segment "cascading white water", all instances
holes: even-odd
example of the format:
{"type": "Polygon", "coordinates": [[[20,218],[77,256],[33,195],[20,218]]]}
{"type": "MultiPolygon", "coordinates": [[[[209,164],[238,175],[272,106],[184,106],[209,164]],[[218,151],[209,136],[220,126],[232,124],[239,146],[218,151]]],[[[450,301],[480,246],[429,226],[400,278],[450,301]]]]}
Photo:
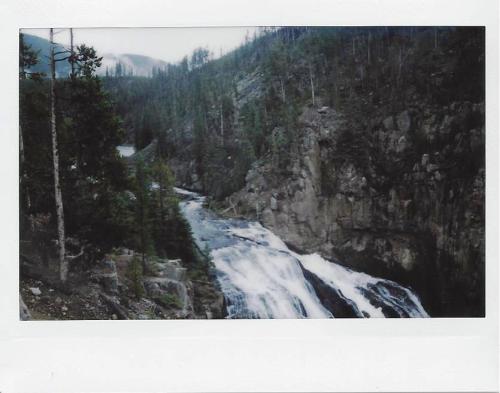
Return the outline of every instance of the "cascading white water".
{"type": "Polygon", "coordinates": [[[181,210],[191,226],[195,241],[200,248],[209,250],[215,266],[218,281],[226,299],[228,318],[321,318],[344,317],[428,317],[417,296],[410,290],[388,280],[376,278],[360,272],[356,272],[324,259],[317,254],[300,255],[290,250],[281,239],[258,223],[234,219],[223,219],[203,207],[205,197],[176,187],[176,192],[187,197],[181,204],[181,210]]]}

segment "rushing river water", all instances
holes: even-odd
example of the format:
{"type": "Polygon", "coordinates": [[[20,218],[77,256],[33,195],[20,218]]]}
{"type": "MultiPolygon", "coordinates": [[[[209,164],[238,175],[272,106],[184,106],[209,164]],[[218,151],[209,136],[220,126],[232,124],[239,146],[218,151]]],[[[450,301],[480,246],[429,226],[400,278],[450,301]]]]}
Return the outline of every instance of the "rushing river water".
{"type": "Polygon", "coordinates": [[[181,203],[181,210],[191,226],[196,243],[200,248],[209,250],[215,266],[217,278],[226,299],[228,318],[321,318],[344,317],[428,317],[416,294],[392,281],[376,278],[366,274],[354,271],[326,260],[317,254],[301,255],[291,251],[281,239],[258,223],[239,219],[227,219],[219,217],[203,206],[205,198],[195,193],[176,188],[176,192],[186,197],[181,203]]]}

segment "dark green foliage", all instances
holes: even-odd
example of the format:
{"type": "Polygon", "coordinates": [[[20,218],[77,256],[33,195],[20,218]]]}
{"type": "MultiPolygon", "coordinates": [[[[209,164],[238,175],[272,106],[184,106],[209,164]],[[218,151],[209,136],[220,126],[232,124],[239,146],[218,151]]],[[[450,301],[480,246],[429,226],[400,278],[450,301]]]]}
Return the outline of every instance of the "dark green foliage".
{"type": "MultiPolygon", "coordinates": [[[[27,45],[24,40],[24,35],[20,33],[19,40],[19,75],[20,85],[29,83],[33,89],[31,94],[26,94],[25,91],[20,91],[19,114],[19,138],[20,152],[19,163],[20,185],[20,228],[23,232],[29,225],[29,217],[33,217],[33,203],[32,199],[37,197],[39,192],[45,190],[37,189],[39,183],[33,182],[33,178],[28,176],[29,171],[35,170],[41,162],[34,160],[26,163],[26,148],[23,133],[24,128],[29,130],[33,128],[37,127],[37,120],[33,122],[33,118],[41,119],[45,117],[47,108],[42,108],[40,104],[45,98],[44,93],[40,89],[40,83],[27,82],[30,80],[40,82],[42,74],[31,71],[32,67],[36,66],[39,62],[38,54],[32,49],[31,45],[27,45]],[[32,112],[34,116],[30,116],[32,112]]],[[[31,140],[27,148],[31,151],[33,145],[31,140]]],[[[43,138],[43,134],[41,139],[37,138],[34,142],[40,143],[43,138]]]]}
{"type": "Polygon", "coordinates": [[[29,192],[30,202],[29,207],[23,202],[20,209],[24,209],[27,215],[52,211],[54,205],[53,188],[53,180],[51,171],[52,157],[49,123],[49,111],[47,94],[48,86],[43,83],[27,80],[20,83],[20,124],[22,128],[25,160],[23,166],[24,176],[21,189],[21,201],[27,200],[23,195],[29,192]]]}
{"type": "Polygon", "coordinates": [[[30,70],[39,64],[39,51],[35,52],[31,45],[26,43],[24,34],[19,34],[19,78],[22,80],[26,79],[30,79],[39,80],[43,75],[43,73],[30,70]]]}
{"type": "Polygon", "coordinates": [[[143,161],[139,160],[136,167],[134,192],[136,200],[133,204],[135,213],[132,246],[145,256],[150,255],[156,255],[169,258],[181,258],[185,264],[191,264],[196,259],[194,254],[190,226],[179,211],[179,201],[173,191],[174,177],[167,165],[157,156],[154,162],[150,165],[146,165],[143,161]]]}
{"type": "Polygon", "coordinates": [[[178,309],[182,307],[182,303],[179,298],[175,295],[173,294],[165,293],[164,295],[160,296],[157,300],[160,304],[168,308],[171,308],[178,309]]]}
{"type": "Polygon", "coordinates": [[[128,266],[127,272],[127,276],[132,284],[132,289],[135,296],[139,300],[144,294],[144,287],[142,282],[143,276],[143,269],[141,261],[138,257],[134,256],[130,262],[128,266]]]}
{"type": "MultiPolygon", "coordinates": [[[[129,237],[131,221],[130,200],[125,192],[129,187],[125,166],[115,149],[123,137],[121,124],[114,112],[113,107],[94,72],[100,61],[92,48],[81,45],[76,50],[74,58],[76,72],[73,78],[56,80],[56,114],[60,163],[61,186],[65,209],[66,235],[89,245],[98,256],[103,254],[129,237]]],[[[48,84],[45,79],[38,82],[22,80],[20,91],[21,124],[24,144],[24,179],[21,185],[21,196],[29,202],[21,205],[21,215],[32,217],[45,213],[54,218],[53,174],[48,105],[48,84]]],[[[27,227],[21,227],[21,236],[26,236],[27,227]]]]}
{"type": "Polygon", "coordinates": [[[198,249],[200,248],[195,248],[194,252],[195,258],[194,263],[190,265],[187,274],[190,280],[205,282],[209,282],[212,278],[214,265],[211,256],[209,247],[205,246],[203,250],[198,249]]]}
{"type": "Polygon", "coordinates": [[[134,246],[142,255],[142,261],[143,269],[146,270],[146,256],[152,254],[153,250],[151,235],[152,226],[150,213],[151,205],[151,199],[150,192],[151,184],[149,172],[142,160],[139,160],[136,166],[134,192],[136,200],[135,203],[135,221],[136,225],[135,230],[134,246]]]}
{"type": "Polygon", "coordinates": [[[77,68],[76,73],[88,79],[94,77],[96,71],[101,65],[102,57],[98,57],[94,48],[93,47],[89,47],[84,44],[77,46],[77,47],[74,55],[70,57],[69,62],[76,64],[77,68]]]}
{"type": "Polygon", "coordinates": [[[165,243],[173,237],[176,228],[172,228],[172,223],[168,223],[169,219],[173,216],[178,203],[177,199],[173,193],[174,177],[167,165],[158,157],[153,163],[151,169],[152,178],[155,182],[151,192],[151,210],[152,234],[154,245],[157,255],[161,256],[170,255],[169,250],[170,247],[165,243]]]}
{"type": "MultiPolygon", "coordinates": [[[[76,236],[85,239],[104,251],[108,249],[126,236],[127,228],[126,219],[126,199],[123,194],[128,186],[126,170],[124,164],[117,154],[116,147],[122,139],[121,126],[107,97],[103,92],[99,80],[88,74],[65,85],[61,86],[60,97],[68,97],[68,107],[61,107],[59,119],[61,161],[63,177],[63,195],[66,213],[67,230],[76,236]]],[[[80,68],[86,73],[91,65],[80,68]]]]}
{"type": "Polygon", "coordinates": [[[185,264],[189,265],[193,263],[195,259],[193,252],[193,249],[191,229],[188,223],[181,214],[177,206],[174,209],[173,215],[167,219],[166,224],[169,231],[168,236],[163,241],[163,246],[168,257],[173,258],[181,258],[185,264]]]}

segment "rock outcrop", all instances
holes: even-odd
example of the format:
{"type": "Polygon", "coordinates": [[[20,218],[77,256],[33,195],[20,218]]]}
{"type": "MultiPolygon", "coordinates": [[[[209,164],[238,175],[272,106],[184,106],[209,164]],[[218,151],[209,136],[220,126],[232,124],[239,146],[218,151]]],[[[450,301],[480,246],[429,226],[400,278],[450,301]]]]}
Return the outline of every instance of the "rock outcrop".
{"type": "Polygon", "coordinates": [[[291,153],[286,168],[278,168],[272,156],[254,164],[246,177],[246,187],[228,198],[228,205],[235,206],[238,214],[258,219],[292,246],[306,252],[319,252],[326,257],[353,268],[399,281],[416,289],[432,316],[484,316],[484,189],[485,181],[484,158],[484,103],[457,102],[445,107],[416,104],[399,113],[373,119],[362,125],[355,125],[340,113],[325,107],[318,110],[307,108],[300,118],[301,142],[296,153],[291,153]]]}
{"type": "Polygon", "coordinates": [[[23,299],[21,295],[19,296],[20,316],[20,320],[24,321],[29,320],[33,319],[32,318],[31,314],[23,299]]]}
{"type": "MultiPolygon", "coordinates": [[[[29,304],[34,319],[200,319],[224,318],[225,314],[224,297],[213,281],[202,281],[198,279],[201,273],[197,271],[196,280],[189,277],[189,271],[180,259],[146,258],[147,269],[145,273],[136,271],[133,264],[141,264],[140,256],[135,256],[133,250],[122,249],[113,254],[108,255],[96,264],[88,271],[72,271],[67,285],[60,284],[51,272],[35,264],[23,263],[20,297],[20,320],[32,319],[31,313],[25,304],[29,304]]],[[[50,265],[55,266],[57,261],[51,261],[50,265]]]]}

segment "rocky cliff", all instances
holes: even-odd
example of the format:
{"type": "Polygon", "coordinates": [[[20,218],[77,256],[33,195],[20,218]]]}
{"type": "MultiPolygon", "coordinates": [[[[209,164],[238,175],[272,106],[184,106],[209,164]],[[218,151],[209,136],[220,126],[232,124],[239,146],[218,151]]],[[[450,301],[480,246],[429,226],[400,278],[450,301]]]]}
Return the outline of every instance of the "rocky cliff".
{"type": "Polygon", "coordinates": [[[271,155],[254,164],[246,177],[246,187],[225,200],[229,206],[235,206],[237,214],[256,218],[295,248],[308,252],[316,252],[354,269],[397,280],[416,289],[432,316],[484,316],[484,186],[485,182],[484,157],[484,103],[455,102],[447,107],[414,103],[404,111],[385,117],[376,117],[361,126],[355,124],[344,114],[327,107],[305,109],[300,119],[299,131],[301,140],[295,152],[291,152],[285,168],[279,168],[271,155]]]}

